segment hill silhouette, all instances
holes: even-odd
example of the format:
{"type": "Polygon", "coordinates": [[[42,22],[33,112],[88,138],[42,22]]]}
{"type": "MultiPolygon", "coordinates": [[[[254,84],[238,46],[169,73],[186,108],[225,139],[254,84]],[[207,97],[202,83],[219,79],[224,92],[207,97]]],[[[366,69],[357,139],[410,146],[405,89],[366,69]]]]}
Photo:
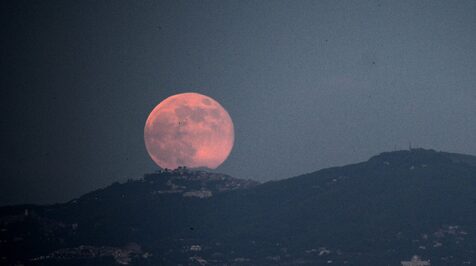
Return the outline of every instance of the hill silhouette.
{"type": "Polygon", "coordinates": [[[263,183],[234,178],[227,175],[182,169],[154,173],[122,184],[116,183],[106,188],[94,191],[67,203],[44,206],[26,205],[0,208],[0,265],[124,265],[319,265],[323,264],[344,265],[397,265],[415,255],[431,261],[431,265],[459,265],[476,262],[476,157],[472,156],[420,149],[406,151],[385,152],[358,164],[330,168],[283,180],[263,183]]]}

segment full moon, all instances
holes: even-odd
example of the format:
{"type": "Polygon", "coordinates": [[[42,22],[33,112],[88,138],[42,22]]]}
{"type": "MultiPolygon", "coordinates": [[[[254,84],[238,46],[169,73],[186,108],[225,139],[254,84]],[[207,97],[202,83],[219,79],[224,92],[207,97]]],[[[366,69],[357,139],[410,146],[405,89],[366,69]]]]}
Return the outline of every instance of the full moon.
{"type": "Polygon", "coordinates": [[[185,166],[190,168],[203,167],[214,169],[223,163],[229,155],[234,143],[234,127],[231,118],[226,110],[215,100],[210,97],[196,93],[183,93],[171,96],[162,101],[152,110],[147,119],[144,130],[144,135],[145,145],[148,152],[153,161],[162,168],[174,169],[180,166],[185,166]]]}

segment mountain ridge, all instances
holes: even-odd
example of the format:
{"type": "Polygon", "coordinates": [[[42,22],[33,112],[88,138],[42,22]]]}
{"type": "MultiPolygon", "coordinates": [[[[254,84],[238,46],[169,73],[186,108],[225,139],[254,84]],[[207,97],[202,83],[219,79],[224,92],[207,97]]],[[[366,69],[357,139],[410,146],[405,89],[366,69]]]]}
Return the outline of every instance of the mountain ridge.
{"type": "Polygon", "coordinates": [[[0,245],[11,252],[3,255],[7,264],[19,262],[34,265],[51,265],[65,263],[64,253],[72,257],[68,262],[84,263],[87,259],[89,265],[114,265],[125,263],[135,265],[168,265],[172,264],[193,265],[217,264],[222,265],[265,265],[326,264],[330,261],[335,264],[362,265],[387,261],[389,265],[398,265],[400,260],[409,259],[416,254],[431,260],[432,265],[455,265],[475,260],[476,243],[476,168],[473,164],[474,156],[419,149],[405,151],[384,152],[360,163],[323,169],[287,179],[259,184],[255,182],[237,179],[221,174],[185,170],[163,171],[145,176],[140,180],[135,180],[94,191],[68,203],[28,208],[20,205],[16,210],[19,221],[5,222],[15,211],[15,207],[0,208],[0,222],[3,232],[12,233],[12,237],[0,245]],[[127,257],[114,258],[114,252],[128,253],[127,257]],[[37,238],[27,239],[25,233],[36,234],[37,238]],[[97,254],[86,258],[75,253],[97,254]],[[21,235],[22,241],[13,242],[21,235]],[[25,246],[35,247],[26,251],[25,246]]]}

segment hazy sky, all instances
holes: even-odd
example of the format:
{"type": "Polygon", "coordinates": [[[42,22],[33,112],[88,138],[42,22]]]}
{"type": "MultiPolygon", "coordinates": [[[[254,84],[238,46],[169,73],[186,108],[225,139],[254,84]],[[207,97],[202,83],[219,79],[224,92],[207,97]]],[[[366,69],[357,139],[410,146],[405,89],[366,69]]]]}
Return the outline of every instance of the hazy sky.
{"type": "Polygon", "coordinates": [[[238,177],[260,180],[281,179],[327,167],[357,162],[384,151],[407,148],[410,141],[415,146],[476,155],[476,1],[163,1],[62,1],[13,1],[1,4],[1,68],[2,148],[0,186],[0,204],[32,202],[39,203],[69,200],[91,190],[119,181],[138,177],[157,168],[144,148],[143,130],[147,115],[158,102],[173,94],[192,91],[205,94],[219,101],[229,112],[235,124],[235,146],[228,160],[216,170],[238,177]]]}

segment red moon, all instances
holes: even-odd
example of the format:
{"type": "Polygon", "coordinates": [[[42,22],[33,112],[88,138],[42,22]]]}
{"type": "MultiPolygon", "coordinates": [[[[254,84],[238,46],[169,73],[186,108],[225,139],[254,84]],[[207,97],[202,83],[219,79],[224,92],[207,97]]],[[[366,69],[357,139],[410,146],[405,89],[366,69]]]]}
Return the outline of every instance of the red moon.
{"type": "Polygon", "coordinates": [[[183,93],[171,96],[159,103],[152,111],[148,117],[144,130],[144,135],[145,145],[148,152],[153,161],[162,168],[174,169],[180,166],[185,166],[190,168],[203,167],[214,169],[223,163],[229,155],[234,143],[234,127],[231,118],[226,110],[216,101],[210,97],[196,93],[183,93]]]}

